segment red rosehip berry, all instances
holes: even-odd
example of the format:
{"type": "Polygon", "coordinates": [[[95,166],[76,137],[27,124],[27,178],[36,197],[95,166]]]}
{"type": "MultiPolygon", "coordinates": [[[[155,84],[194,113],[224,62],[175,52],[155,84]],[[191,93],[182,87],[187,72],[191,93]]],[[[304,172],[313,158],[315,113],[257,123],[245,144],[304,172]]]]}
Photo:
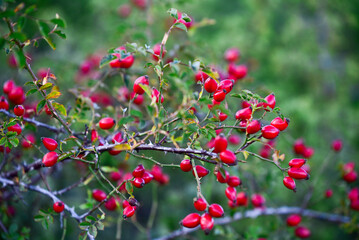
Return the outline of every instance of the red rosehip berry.
{"type": "Polygon", "coordinates": [[[36,140],[35,136],[32,134],[27,134],[23,140],[22,138],[22,147],[25,148],[29,148],[33,147],[34,143],[35,145],[36,140]]]}
{"type": "Polygon", "coordinates": [[[226,97],[226,93],[222,90],[218,90],[214,93],[213,98],[214,100],[218,102],[222,102],[225,98],[226,97]]]}
{"type": "Polygon", "coordinates": [[[286,221],[287,225],[291,227],[299,225],[301,221],[301,216],[297,214],[293,214],[289,216],[288,217],[286,221]]]}
{"type": "Polygon", "coordinates": [[[227,140],[223,134],[221,134],[217,136],[214,141],[214,148],[213,152],[218,153],[225,151],[227,148],[228,144],[227,140]]]}
{"type": "Polygon", "coordinates": [[[12,88],[12,89],[8,95],[9,100],[15,104],[22,104],[25,100],[25,94],[23,88],[20,86],[16,86],[12,88]]]}
{"type": "Polygon", "coordinates": [[[99,134],[98,134],[97,130],[93,129],[91,131],[91,141],[92,143],[96,142],[99,138],[99,134]]]}
{"type": "MultiPolygon", "coordinates": [[[[154,45],[153,49],[154,55],[153,53],[152,58],[156,61],[160,60],[159,59],[159,57],[161,53],[161,44],[158,44],[154,45]]],[[[166,50],[164,45],[163,47],[162,54],[162,58],[164,58],[164,55],[165,57],[167,51],[166,50]]]]}
{"type": "Polygon", "coordinates": [[[209,78],[208,74],[206,74],[206,73],[202,71],[198,71],[195,75],[195,78],[196,82],[203,82],[209,78]]]}
{"type": "MultiPolygon", "coordinates": [[[[153,88],[152,91],[151,97],[152,99],[155,98],[155,100],[158,104],[159,100],[159,97],[160,93],[156,88],[153,88]]],[[[161,96],[161,103],[165,102],[164,101],[164,98],[162,94],[161,96]]]]}
{"type": "Polygon", "coordinates": [[[42,160],[42,164],[43,163],[45,167],[50,167],[56,164],[59,156],[56,152],[49,152],[45,154],[42,160]]]}
{"type": "Polygon", "coordinates": [[[154,178],[152,174],[148,171],[146,170],[143,175],[142,177],[145,182],[145,184],[146,184],[150,183],[153,179],[154,178]]]}
{"type": "Polygon", "coordinates": [[[350,201],[354,201],[358,199],[359,199],[359,188],[355,187],[357,188],[352,188],[348,194],[348,199],[349,197],[350,201]]]}
{"type": "Polygon", "coordinates": [[[109,176],[112,181],[116,182],[120,180],[121,180],[122,176],[122,172],[118,171],[115,171],[111,172],[109,176]]]}
{"type": "Polygon", "coordinates": [[[298,226],[295,230],[295,235],[300,238],[309,238],[311,235],[311,233],[309,229],[305,227],[301,226],[299,228],[298,226]]]}
{"type": "Polygon", "coordinates": [[[294,167],[299,168],[303,166],[307,161],[308,160],[304,159],[294,158],[296,159],[291,159],[288,164],[290,167],[294,167]]]}
{"type": "Polygon", "coordinates": [[[233,145],[238,145],[241,141],[240,136],[239,136],[235,134],[231,134],[228,138],[228,142],[233,145]]]}
{"type": "Polygon", "coordinates": [[[131,1],[135,7],[139,8],[141,10],[145,10],[147,6],[147,0],[131,0],[131,1]]]}
{"type": "Polygon", "coordinates": [[[132,175],[133,177],[138,178],[142,178],[143,174],[144,174],[145,170],[144,166],[141,164],[140,164],[133,170],[132,175]]]}
{"type": "Polygon", "coordinates": [[[220,114],[219,112],[219,119],[221,122],[226,120],[228,116],[227,114],[221,112],[220,114]]]}
{"type": "Polygon", "coordinates": [[[227,183],[229,178],[229,174],[225,169],[224,172],[225,177],[224,175],[223,177],[222,171],[218,170],[217,175],[216,173],[217,180],[218,182],[223,183],[227,183]]]}
{"type": "Polygon", "coordinates": [[[107,197],[106,193],[103,191],[99,189],[94,189],[92,193],[92,197],[97,201],[100,202],[106,199],[107,197]]]}
{"type": "Polygon", "coordinates": [[[209,78],[205,81],[204,86],[205,90],[209,93],[212,93],[216,91],[218,87],[217,81],[211,78],[209,78]]]}
{"type": "Polygon", "coordinates": [[[248,123],[246,130],[247,134],[254,134],[258,132],[261,128],[261,124],[260,121],[256,120],[252,120],[252,121],[248,123]]]}
{"type": "Polygon", "coordinates": [[[308,180],[309,178],[309,174],[302,168],[291,167],[288,171],[288,175],[292,178],[297,179],[303,179],[308,180]]]}
{"type": "Polygon", "coordinates": [[[339,139],[337,139],[333,141],[332,144],[332,148],[335,152],[339,152],[342,148],[342,141],[339,139]]]}
{"type": "Polygon", "coordinates": [[[187,159],[185,159],[181,161],[180,166],[181,170],[185,172],[188,172],[192,170],[192,167],[191,160],[187,159]]]}
{"type": "Polygon", "coordinates": [[[220,158],[222,162],[227,164],[230,165],[235,165],[237,162],[235,154],[231,151],[229,150],[227,150],[220,153],[220,158]]]}
{"type": "Polygon", "coordinates": [[[7,80],[3,85],[3,91],[5,94],[9,94],[16,85],[14,81],[10,79],[11,80],[7,80]]]}
{"type": "Polygon", "coordinates": [[[9,108],[9,104],[7,100],[4,96],[1,96],[0,99],[0,109],[3,109],[8,110],[9,108]]]}
{"type": "Polygon", "coordinates": [[[229,62],[233,62],[237,61],[240,55],[240,53],[238,49],[236,48],[230,48],[228,49],[227,49],[224,55],[224,59],[229,62]]]}
{"type": "Polygon", "coordinates": [[[132,184],[137,188],[143,188],[143,187],[145,184],[145,182],[143,178],[137,177],[132,181],[132,184]]]}
{"type": "Polygon", "coordinates": [[[117,206],[117,202],[115,198],[114,197],[110,197],[105,203],[104,205],[106,206],[104,207],[110,211],[112,211],[116,210],[117,206]]]}
{"type": "Polygon", "coordinates": [[[19,116],[23,116],[24,112],[25,112],[25,108],[21,105],[16,105],[14,108],[14,114],[19,117],[19,116]]]}
{"type": "Polygon", "coordinates": [[[20,135],[22,131],[22,130],[21,126],[17,123],[16,124],[7,128],[9,132],[16,132],[18,136],[19,135],[20,135]]]}
{"type": "Polygon", "coordinates": [[[60,201],[59,202],[55,202],[53,205],[53,210],[58,213],[64,212],[63,211],[65,207],[64,203],[60,201]]]}
{"type": "Polygon", "coordinates": [[[59,146],[58,145],[57,141],[51,138],[47,138],[43,137],[44,138],[41,138],[43,144],[47,150],[52,151],[57,150],[55,149],[59,146]]]}
{"type": "Polygon", "coordinates": [[[205,200],[201,198],[197,198],[199,199],[195,199],[194,204],[195,209],[198,211],[202,211],[206,210],[207,206],[207,204],[205,200]]]}
{"type": "Polygon", "coordinates": [[[228,185],[232,187],[236,187],[240,185],[242,184],[240,183],[242,183],[240,178],[236,176],[230,176],[227,182],[228,185]]]}
{"type": "Polygon", "coordinates": [[[198,213],[192,213],[188,215],[181,221],[181,225],[182,225],[187,228],[193,228],[197,227],[200,223],[201,217],[198,213]]]}
{"type": "Polygon", "coordinates": [[[124,4],[120,6],[117,11],[118,15],[123,18],[127,18],[131,14],[132,10],[131,6],[128,4],[124,4]]]}
{"type": "Polygon", "coordinates": [[[133,98],[133,103],[137,105],[141,105],[143,103],[144,99],[143,95],[138,95],[134,92],[133,91],[130,95],[130,99],[132,100],[133,98]]]}
{"type": "Polygon", "coordinates": [[[296,140],[293,146],[293,149],[296,154],[301,155],[303,154],[306,148],[304,144],[304,143],[303,139],[299,139],[297,140],[296,140]]]}
{"type": "Polygon", "coordinates": [[[275,95],[273,94],[269,94],[271,95],[266,96],[264,100],[267,100],[265,101],[268,103],[264,104],[272,109],[274,109],[274,108],[276,104],[276,102],[275,95]]]}
{"type": "Polygon", "coordinates": [[[281,131],[285,130],[288,126],[289,122],[289,120],[290,119],[286,118],[285,117],[283,121],[280,117],[276,117],[278,118],[275,118],[271,121],[271,125],[275,127],[279,130],[281,131]]]}
{"type": "MultiPolygon", "coordinates": [[[[198,165],[195,167],[198,177],[201,178],[207,175],[208,175],[209,171],[209,170],[202,166],[198,165]]],[[[193,169],[192,172],[195,177],[195,173],[193,169]]]]}
{"type": "Polygon", "coordinates": [[[136,208],[137,207],[133,206],[130,205],[128,206],[125,208],[124,208],[123,213],[123,217],[126,221],[126,219],[132,217],[134,215],[136,208]]]}
{"type": "Polygon", "coordinates": [[[263,127],[261,131],[262,132],[262,136],[267,139],[273,139],[277,137],[279,133],[279,130],[275,127],[271,125],[267,125],[263,127]]]}
{"type": "Polygon", "coordinates": [[[247,66],[243,65],[238,65],[238,66],[232,63],[230,63],[228,67],[228,71],[229,75],[230,75],[235,79],[241,79],[245,77],[246,76],[248,71],[247,66]]]}
{"type": "Polygon", "coordinates": [[[328,198],[332,197],[333,193],[333,190],[331,189],[327,189],[325,192],[325,197],[328,198]]]}
{"type": "Polygon", "coordinates": [[[149,79],[147,75],[145,75],[140,77],[135,80],[133,88],[133,92],[134,92],[139,95],[141,95],[145,93],[144,89],[140,86],[143,85],[144,85],[148,86],[149,84],[149,79]]]}
{"type": "Polygon", "coordinates": [[[350,208],[354,210],[359,211],[359,200],[357,199],[358,200],[351,201],[350,206],[350,208]]]}
{"type": "Polygon", "coordinates": [[[343,177],[344,180],[349,183],[355,182],[357,179],[357,173],[355,171],[351,171],[351,172],[344,174],[343,177]]]}
{"type": "Polygon", "coordinates": [[[221,205],[217,204],[211,204],[209,207],[208,211],[211,216],[217,218],[223,217],[224,215],[224,211],[221,205]]]}
{"type": "Polygon", "coordinates": [[[239,120],[247,120],[251,118],[252,116],[252,107],[248,107],[237,111],[235,115],[236,119],[239,120]]]}
{"type": "Polygon", "coordinates": [[[104,117],[106,118],[102,118],[99,122],[99,127],[102,129],[110,129],[114,126],[116,122],[113,118],[109,117],[104,117]]]}
{"type": "Polygon", "coordinates": [[[227,94],[231,92],[233,88],[234,84],[234,81],[231,79],[228,79],[220,81],[219,85],[218,86],[218,90],[224,90],[225,94],[227,94]]]}
{"type": "Polygon", "coordinates": [[[266,201],[264,197],[260,194],[253,194],[251,198],[252,205],[256,208],[259,208],[264,206],[266,201]]]}
{"type": "Polygon", "coordinates": [[[209,232],[213,229],[214,225],[214,221],[212,217],[209,213],[205,213],[201,216],[200,220],[200,224],[201,228],[207,236],[208,233],[209,235],[209,232]]]}
{"type": "Polygon", "coordinates": [[[246,193],[244,192],[239,192],[236,197],[236,205],[239,206],[247,206],[248,202],[248,197],[246,193]]]}
{"type": "Polygon", "coordinates": [[[227,198],[235,203],[236,202],[237,192],[235,188],[234,187],[230,187],[230,186],[226,188],[225,193],[225,194],[227,198]]]}
{"type": "Polygon", "coordinates": [[[303,155],[303,157],[307,158],[311,158],[314,153],[314,149],[310,147],[306,147],[302,155],[303,155]]]}
{"type": "Polygon", "coordinates": [[[283,183],[285,186],[286,187],[289,189],[294,191],[295,193],[296,191],[296,184],[294,180],[293,179],[293,178],[287,176],[287,178],[286,176],[283,180],[283,183]]]}

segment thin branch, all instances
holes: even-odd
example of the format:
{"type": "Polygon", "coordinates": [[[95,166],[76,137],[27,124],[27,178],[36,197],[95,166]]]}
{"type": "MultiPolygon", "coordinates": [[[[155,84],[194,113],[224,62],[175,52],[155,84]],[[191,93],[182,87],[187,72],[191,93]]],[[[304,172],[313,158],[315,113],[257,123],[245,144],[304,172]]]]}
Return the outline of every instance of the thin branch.
{"type": "MultiPolygon", "coordinates": [[[[278,208],[274,208],[258,209],[248,210],[242,213],[240,212],[235,213],[233,217],[226,217],[215,220],[215,225],[224,225],[229,224],[242,219],[251,218],[256,218],[260,216],[279,215],[299,214],[306,217],[337,223],[346,223],[351,220],[349,217],[340,215],[316,211],[307,209],[303,209],[299,207],[293,207],[283,206],[278,208]]],[[[186,235],[201,228],[198,227],[190,229],[191,228],[182,228],[172,232],[165,236],[155,239],[156,240],[167,240],[186,235]]]]}
{"type": "MultiPolygon", "coordinates": [[[[30,185],[20,182],[18,184],[13,181],[0,177],[0,182],[3,183],[4,186],[10,185],[11,186],[19,186],[19,185],[29,190],[37,192],[47,196],[53,200],[55,202],[62,201],[58,198],[51,192],[38,186],[30,185]]],[[[73,207],[70,207],[64,203],[65,209],[65,210],[69,212],[72,218],[76,219],[79,223],[80,222],[82,218],[75,212],[73,207]]]]}
{"type": "MultiPolygon", "coordinates": [[[[36,126],[37,127],[48,129],[50,131],[57,133],[64,132],[64,129],[62,128],[57,128],[46,124],[35,120],[30,118],[24,118],[21,120],[32,124],[36,126]]],[[[18,117],[17,116],[9,112],[4,109],[0,109],[0,113],[2,113],[10,117],[14,118],[18,117]]]]}

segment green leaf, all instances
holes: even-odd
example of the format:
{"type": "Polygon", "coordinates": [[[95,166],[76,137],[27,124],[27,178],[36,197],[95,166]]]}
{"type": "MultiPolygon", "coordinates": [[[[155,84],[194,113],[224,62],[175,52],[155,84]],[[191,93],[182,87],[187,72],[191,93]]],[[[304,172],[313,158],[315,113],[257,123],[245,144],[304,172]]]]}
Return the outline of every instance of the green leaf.
{"type": "Polygon", "coordinates": [[[91,227],[90,225],[89,231],[88,229],[89,234],[93,236],[95,238],[97,235],[97,229],[93,224],[91,227]]]}
{"type": "Polygon", "coordinates": [[[52,89],[52,90],[46,97],[46,99],[55,99],[61,96],[61,92],[57,91],[56,86],[52,89]]]}
{"type": "Polygon", "coordinates": [[[174,28],[175,27],[179,29],[183,30],[187,32],[187,28],[186,25],[182,24],[184,23],[178,22],[174,24],[174,28]]]}
{"type": "Polygon", "coordinates": [[[134,109],[131,109],[130,114],[130,115],[140,118],[144,117],[143,116],[142,112],[134,109]]]}
{"type": "Polygon", "coordinates": [[[52,87],[53,85],[53,84],[49,82],[44,85],[40,87],[40,90],[45,90],[52,87]]]}
{"type": "Polygon", "coordinates": [[[67,112],[65,107],[63,107],[65,106],[61,104],[56,102],[53,102],[52,105],[60,114],[66,117],[67,117],[67,112]]]}
{"type": "Polygon", "coordinates": [[[7,138],[9,138],[13,137],[17,135],[17,133],[13,131],[9,132],[6,133],[7,138]]]}
{"type": "Polygon", "coordinates": [[[94,221],[95,222],[98,220],[96,218],[90,215],[85,218],[88,222],[94,221]]]}
{"type": "Polygon", "coordinates": [[[19,139],[15,138],[11,139],[10,138],[10,143],[11,143],[13,147],[17,147],[19,143],[19,139]]]}
{"type": "Polygon", "coordinates": [[[22,68],[26,65],[26,58],[23,52],[23,50],[22,52],[19,48],[17,51],[16,49],[16,58],[19,64],[19,67],[22,68]]]}
{"type": "Polygon", "coordinates": [[[59,26],[59,27],[66,28],[66,23],[63,19],[59,18],[53,18],[55,19],[51,19],[50,21],[55,24],[59,26]]]}
{"type": "Polygon", "coordinates": [[[186,13],[182,13],[182,19],[186,22],[191,22],[192,20],[186,13]]]}
{"type": "Polygon", "coordinates": [[[99,221],[95,223],[95,227],[96,226],[98,230],[104,230],[104,224],[100,221],[99,221]]]}
{"type": "Polygon", "coordinates": [[[24,86],[29,86],[27,85],[35,86],[35,83],[33,81],[29,81],[25,83],[24,86]]]}
{"type": "Polygon", "coordinates": [[[173,17],[177,19],[178,19],[178,10],[173,8],[172,8],[167,11],[172,17],[173,17]]]}
{"type": "Polygon", "coordinates": [[[92,223],[85,221],[83,223],[82,221],[79,225],[79,228],[83,230],[85,230],[92,225],[90,224],[92,223]]]}
{"type": "Polygon", "coordinates": [[[107,173],[113,172],[117,172],[118,170],[118,168],[107,166],[101,166],[101,171],[107,173]]]}
{"type": "Polygon", "coordinates": [[[37,25],[38,23],[39,30],[42,36],[47,37],[51,30],[47,23],[46,23],[42,21],[37,20],[37,25]]]}
{"type": "Polygon", "coordinates": [[[38,92],[38,89],[34,88],[32,89],[31,89],[26,93],[26,97],[35,93],[38,92]]]}
{"type": "Polygon", "coordinates": [[[44,99],[42,100],[38,103],[36,108],[36,112],[39,113],[45,105],[46,104],[46,100],[44,99]]]}
{"type": "Polygon", "coordinates": [[[2,137],[0,140],[0,146],[4,145],[6,141],[6,137],[2,137]]]}
{"type": "Polygon", "coordinates": [[[124,117],[119,120],[119,125],[121,126],[130,122],[133,122],[135,119],[133,117],[129,116],[128,117],[124,117]]]}
{"type": "Polygon", "coordinates": [[[125,48],[126,46],[126,49],[130,52],[137,52],[138,45],[136,44],[138,43],[126,43],[125,48]]]}
{"type": "Polygon", "coordinates": [[[101,68],[106,65],[111,61],[117,58],[113,55],[111,54],[110,54],[105,56],[101,59],[100,64],[100,68],[101,68]]]}
{"type": "Polygon", "coordinates": [[[45,217],[42,215],[37,215],[33,217],[35,218],[34,219],[36,222],[43,221],[45,217]]]}
{"type": "Polygon", "coordinates": [[[65,33],[64,33],[60,30],[55,30],[54,33],[60,37],[64,39],[66,39],[67,38],[65,33]]]}
{"type": "Polygon", "coordinates": [[[15,16],[15,14],[14,10],[8,9],[10,10],[7,10],[3,12],[0,13],[0,18],[6,18],[10,17],[15,16]]]}
{"type": "Polygon", "coordinates": [[[86,240],[87,238],[87,232],[82,232],[79,234],[79,238],[77,239],[82,240],[86,240]]]}
{"type": "Polygon", "coordinates": [[[25,14],[29,14],[35,11],[36,9],[36,5],[32,5],[30,6],[25,10],[25,14]]]}
{"type": "Polygon", "coordinates": [[[129,181],[127,181],[126,184],[126,190],[131,196],[133,192],[133,186],[131,182],[129,181]]]}
{"type": "Polygon", "coordinates": [[[4,45],[5,47],[6,40],[4,38],[0,38],[0,49],[3,49],[4,45]]]}
{"type": "Polygon", "coordinates": [[[20,17],[17,23],[17,27],[18,31],[21,31],[23,28],[26,22],[26,18],[22,16],[23,17],[20,17]]]}

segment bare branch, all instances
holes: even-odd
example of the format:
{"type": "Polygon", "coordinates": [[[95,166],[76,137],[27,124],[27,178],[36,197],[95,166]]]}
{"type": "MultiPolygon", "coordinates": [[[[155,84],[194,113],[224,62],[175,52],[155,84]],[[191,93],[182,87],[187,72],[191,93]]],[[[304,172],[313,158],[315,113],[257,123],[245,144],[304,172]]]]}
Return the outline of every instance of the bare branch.
{"type": "MultiPolygon", "coordinates": [[[[260,216],[279,215],[299,214],[306,217],[337,223],[346,223],[350,221],[350,217],[339,215],[316,211],[307,209],[303,209],[299,207],[293,207],[283,206],[278,208],[274,208],[258,209],[248,210],[242,213],[240,212],[235,213],[233,217],[226,217],[215,220],[215,225],[224,225],[229,224],[233,222],[248,218],[256,218],[260,216]]],[[[201,228],[198,227],[190,229],[191,228],[182,228],[172,232],[165,236],[155,239],[156,240],[167,240],[186,235],[201,228]]]]}

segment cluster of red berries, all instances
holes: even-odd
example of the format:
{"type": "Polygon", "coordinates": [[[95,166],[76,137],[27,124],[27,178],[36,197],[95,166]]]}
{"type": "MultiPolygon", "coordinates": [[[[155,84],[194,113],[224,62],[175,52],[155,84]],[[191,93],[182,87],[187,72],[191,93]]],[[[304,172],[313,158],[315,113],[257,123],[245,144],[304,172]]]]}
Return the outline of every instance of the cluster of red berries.
{"type": "MultiPolygon", "coordinates": [[[[20,86],[16,86],[15,82],[12,80],[7,80],[3,85],[3,91],[7,96],[10,101],[14,104],[18,105],[23,103],[25,100],[25,93],[22,87],[20,86]]],[[[0,109],[4,109],[7,110],[9,109],[9,105],[5,97],[1,95],[0,100],[0,109]]]]}
{"type": "Polygon", "coordinates": [[[345,181],[349,183],[355,182],[357,179],[357,172],[355,170],[355,163],[353,162],[348,162],[342,166],[342,176],[345,181]]]}
{"type": "Polygon", "coordinates": [[[57,141],[51,138],[47,138],[43,137],[41,140],[46,149],[50,151],[43,156],[42,163],[43,163],[45,167],[49,167],[53,166],[57,163],[59,156],[57,152],[54,151],[57,149],[58,145],[57,141]]]}
{"type": "Polygon", "coordinates": [[[304,159],[295,158],[295,159],[290,160],[288,164],[290,167],[288,171],[288,176],[283,179],[283,183],[287,188],[296,192],[296,184],[294,180],[294,179],[301,180],[303,179],[308,180],[310,176],[302,166],[306,163],[306,160],[304,159]]]}
{"type": "Polygon", "coordinates": [[[135,58],[132,54],[127,54],[126,49],[124,46],[121,46],[115,50],[124,52],[123,53],[124,57],[121,56],[121,53],[116,53],[118,52],[111,54],[117,59],[112,60],[109,64],[111,68],[125,68],[125,69],[129,68],[133,65],[135,58]]]}
{"type": "MultiPolygon", "coordinates": [[[[95,79],[99,78],[100,74],[99,71],[98,71],[101,59],[100,55],[95,54],[87,57],[80,65],[77,73],[75,79],[79,82],[83,81],[85,79],[91,78],[95,79]]],[[[40,69],[38,72],[38,76],[41,78],[48,75],[48,71],[42,71],[43,75],[39,75],[40,69]]]]}
{"type": "Polygon", "coordinates": [[[294,232],[296,236],[296,237],[301,238],[308,238],[312,235],[311,234],[310,230],[306,227],[302,226],[297,226],[301,223],[302,219],[301,216],[296,214],[291,214],[293,215],[288,216],[287,221],[287,226],[292,227],[296,227],[294,232]]]}
{"type": "Polygon", "coordinates": [[[314,153],[314,149],[311,147],[306,146],[303,139],[300,138],[295,141],[293,146],[293,150],[295,154],[303,156],[303,157],[308,159],[311,158],[314,153]]]}
{"type": "Polygon", "coordinates": [[[349,192],[348,194],[348,198],[350,201],[350,205],[351,209],[358,211],[359,211],[359,189],[358,187],[354,187],[356,188],[352,188],[349,192]]]}
{"type": "Polygon", "coordinates": [[[194,206],[196,210],[200,212],[204,211],[206,212],[201,215],[198,213],[191,213],[186,216],[181,222],[181,225],[188,228],[196,228],[199,224],[201,228],[207,235],[212,230],[214,226],[214,222],[213,218],[219,218],[224,216],[224,211],[221,205],[214,203],[208,206],[207,202],[203,199],[201,198],[197,198],[195,199],[194,200],[194,206]]]}

